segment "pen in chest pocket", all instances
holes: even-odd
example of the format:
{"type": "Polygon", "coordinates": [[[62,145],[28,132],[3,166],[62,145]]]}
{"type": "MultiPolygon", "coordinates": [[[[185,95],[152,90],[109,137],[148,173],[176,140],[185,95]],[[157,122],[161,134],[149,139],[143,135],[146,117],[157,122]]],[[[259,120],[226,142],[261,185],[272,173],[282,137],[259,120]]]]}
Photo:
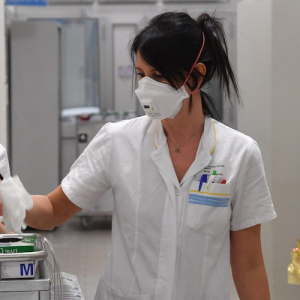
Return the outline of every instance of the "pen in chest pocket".
{"type": "Polygon", "coordinates": [[[206,188],[208,192],[209,191],[210,191],[211,186],[214,180],[217,175],[217,172],[215,171],[213,171],[212,176],[211,174],[208,180],[206,188]]]}
{"type": "Polygon", "coordinates": [[[210,176],[207,183],[206,190],[209,192],[213,183],[227,184],[226,183],[227,181],[220,176],[218,178],[218,175],[216,171],[213,171],[212,175],[210,175],[210,176]]]}
{"type": "Polygon", "coordinates": [[[207,181],[207,174],[202,174],[199,184],[198,192],[199,190],[200,192],[203,184],[204,183],[208,182],[207,181]]]}

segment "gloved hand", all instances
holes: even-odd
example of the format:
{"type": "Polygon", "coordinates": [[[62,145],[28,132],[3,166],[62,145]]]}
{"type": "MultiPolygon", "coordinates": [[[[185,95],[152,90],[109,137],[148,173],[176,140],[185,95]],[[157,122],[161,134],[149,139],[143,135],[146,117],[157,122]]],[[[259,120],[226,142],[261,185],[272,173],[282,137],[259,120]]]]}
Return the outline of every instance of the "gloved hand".
{"type": "Polygon", "coordinates": [[[2,203],[3,219],[6,231],[13,231],[17,233],[21,233],[21,229],[25,229],[27,225],[24,222],[26,214],[26,210],[32,209],[33,205],[33,201],[31,197],[26,190],[20,180],[18,176],[14,176],[3,180],[0,185],[0,199],[2,203]]]}

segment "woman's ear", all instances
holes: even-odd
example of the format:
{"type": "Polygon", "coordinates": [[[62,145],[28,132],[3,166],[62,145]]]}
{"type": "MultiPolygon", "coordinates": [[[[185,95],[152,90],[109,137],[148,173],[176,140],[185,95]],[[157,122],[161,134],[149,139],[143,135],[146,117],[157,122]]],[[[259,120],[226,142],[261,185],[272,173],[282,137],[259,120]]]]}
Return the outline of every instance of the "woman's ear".
{"type": "MultiPolygon", "coordinates": [[[[196,70],[196,72],[195,72],[197,76],[198,81],[197,86],[193,89],[196,90],[200,89],[202,83],[205,75],[206,73],[206,67],[203,63],[199,63],[195,65],[194,70],[196,70]]],[[[190,76],[188,80],[190,86],[194,87],[194,79],[193,81],[194,76],[190,76]]],[[[190,89],[189,90],[190,92],[190,89]]]]}
{"type": "Polygon", "coordinates": [[[198,84],[196,89],[200,89],[202,83],[205,75],[206,73],[206,66],[202,63],[198,63],[197,65],[196,63],[195,70],[202,75],[199,76],[198,84]]]}

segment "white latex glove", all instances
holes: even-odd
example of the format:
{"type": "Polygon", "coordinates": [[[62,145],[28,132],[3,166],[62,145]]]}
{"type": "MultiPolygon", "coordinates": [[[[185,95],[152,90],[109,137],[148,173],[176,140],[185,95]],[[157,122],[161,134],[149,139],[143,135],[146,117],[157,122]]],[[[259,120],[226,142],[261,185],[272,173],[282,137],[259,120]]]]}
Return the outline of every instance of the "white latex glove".
{"type": "Polygon", "coordinates": [[[21,182],[18,176],[14,176],[3,180],[0,185],[1,198],[0,199],[3,204],[3,218],[5,229],[7,232],[13,231],[17,233],[21,233],[21,229],[25,229],[27,225],[24,222],[26,214],[26,210],[32,209],[33,205],[33,201],[21,182]]]}

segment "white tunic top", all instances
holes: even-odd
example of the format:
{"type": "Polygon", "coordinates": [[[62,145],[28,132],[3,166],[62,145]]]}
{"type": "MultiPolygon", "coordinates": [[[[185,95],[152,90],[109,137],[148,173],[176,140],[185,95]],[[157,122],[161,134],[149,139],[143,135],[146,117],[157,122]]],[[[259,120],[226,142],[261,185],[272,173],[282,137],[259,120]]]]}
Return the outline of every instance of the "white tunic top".
{"type": "Polygon", "coordinates": [[[4,179],[10,177],[10,171],[8,159],[6,150],[0,143],[0,173],[4,179]]]}
{"type": "Polygon", "coordinates": [[[275,218],[276,215],[266,181],[260,150],[256,142],[249,137],[224,125],[209,117],[205,117],[204,132],[200,142],[195,160],[179,184],[170,156],[166,138],[160,121],[153,121],[145,116],[139,118],[105,125],[74,164],[62,184],[62,188],[69,199],[79,207],[86,208],[94,205],[110,186],[113,190],[114,200],[112,235],[112,248],[98,287],[96,300],[229,300],[230,260],[230,230],[234,231],[246,228],[275,218]],[[199,192],[198,186],[202,174],[210,175],[213,171],[217,172],[219,179],[225,179],[227,184],[212,183],[210,191],[205,183],[199,192]]]}

